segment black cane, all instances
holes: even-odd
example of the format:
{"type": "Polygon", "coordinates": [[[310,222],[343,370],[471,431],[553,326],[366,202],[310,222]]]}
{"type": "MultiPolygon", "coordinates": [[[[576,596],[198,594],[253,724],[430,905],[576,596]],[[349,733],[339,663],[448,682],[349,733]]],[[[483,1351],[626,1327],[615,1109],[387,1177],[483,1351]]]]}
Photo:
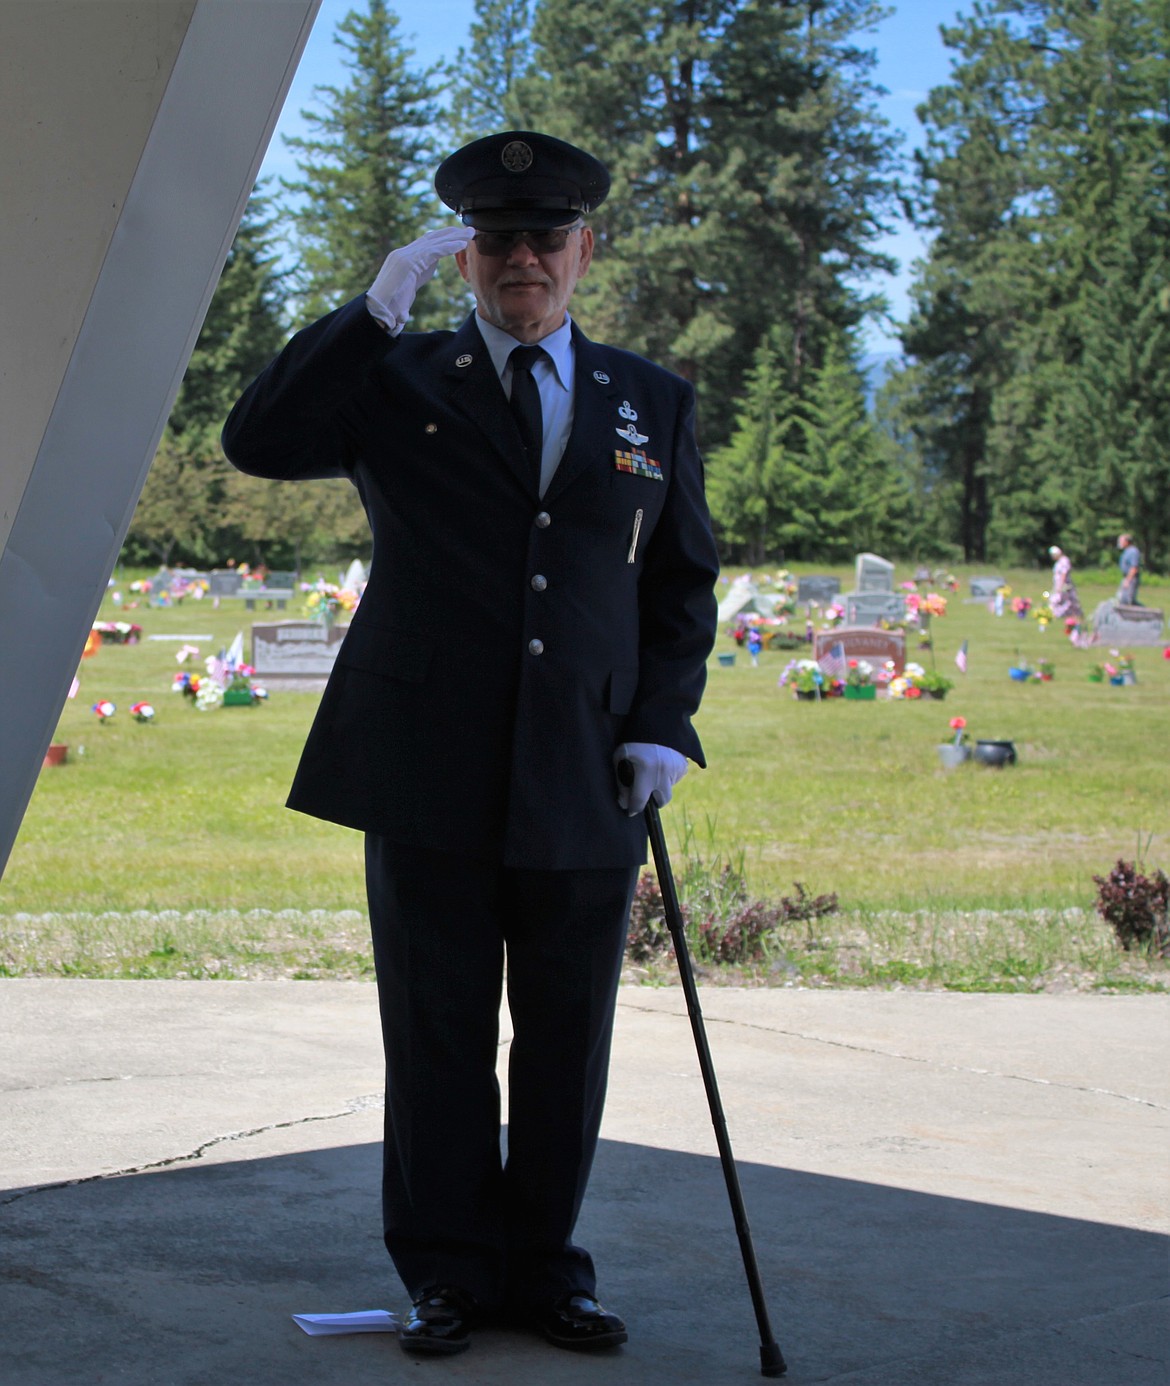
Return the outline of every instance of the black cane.
{"type": "MultiPolygon", "coordinates": [[[[786,1363],[772,1333],[756,1258],[703,1020],[688,947],[682,913],[667,850],[658,807],[651,795],[644,813],[663,902],[666,920],[675,951],[726,1184],[760,1336],[761,1375],[776,1379],[786,1373],[786,1363]]],[[[624,758],[617,767],[620,783],[628,787],[634,783],[634,766],[624,758]]]]}

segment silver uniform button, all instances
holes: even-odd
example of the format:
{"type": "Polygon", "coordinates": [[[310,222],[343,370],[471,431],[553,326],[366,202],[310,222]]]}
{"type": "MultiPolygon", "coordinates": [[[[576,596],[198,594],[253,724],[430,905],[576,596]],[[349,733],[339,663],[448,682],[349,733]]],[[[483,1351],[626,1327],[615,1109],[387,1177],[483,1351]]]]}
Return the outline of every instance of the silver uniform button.
{"type": "Polygon", "coordinates": [[[546,578],[543,575],[537,574],[531,578],[530,583],[531,588],[536,592],[543,592],[547,589],[548,583],[546,578]]]}
{"type": "Polygon", "coordinates": [[[538,656],[542,654],[544,650],[544,643],[539,639],[531,639],[528,644],[528,650],[533,656],[538,656]]]}
{"type": "Polygon", "coordinates": [[[535,524],[541,528],[547,528],[551,523],[551,516],[546,512],[542,511],[537,514],[535,518],[535,524]]]}

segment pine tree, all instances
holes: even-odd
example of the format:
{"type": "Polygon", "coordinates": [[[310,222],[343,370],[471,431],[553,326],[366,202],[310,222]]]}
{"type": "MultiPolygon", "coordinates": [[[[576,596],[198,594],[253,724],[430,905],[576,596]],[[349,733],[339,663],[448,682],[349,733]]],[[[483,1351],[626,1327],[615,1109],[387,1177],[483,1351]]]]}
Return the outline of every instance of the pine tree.
{"type": "Polygon", "coordinates": [[[261,192],[253,192],[228,256],[128,532],[127,541],[129,555],[153,555],[166,567],[176,557],[192,563],[215,560],[222,532],[225,483],[232,472],[219,446],[219,433],[231,407],[249,382],[277,352],[285,339],[283,279],[276,268],[269,200],[261,192]]]}
{"type": "Polygon", "coordinates": [[[992,553],[1034,562],[1057,540],[1079,560],[1103,558],[1109,533],[1132,529],[1155,564],[1170,540],[1170,421],[1165,370],[1170,290],[1170,171],[1169,164],[1170,10],[1136,0],[994,0],[944,35],[960,56],[950,83],[932,93],[924,112],[931,133],[922,166],[923,224],[937,231],[903,343],[917,361],[903,397],[928,463],[941,482],[963,487],[958,533],[968,557],[992,553]]]}
{"type": "Polygon", "coordinates": [[[778,334],[770,334],[758,344],[736,414],[735,425],[729,443],[712,451],[707,460],[707,497],[720,546],[732,561],[760,565],[779,552],[781,520],[791,502],[786,484],[787,441],[794,428],[793,401],[786,385],[788,369],[779,346],[778,334]]]}
{"type": "Polygon", "coordinates": [[[475,0],[475,17],[469,29],[470,49],[460,48],[446,72],[451,99],[443,123],[450,130],[454,147],[507,128],[528,128],[529,123],[517,94],[517,84],[530,66],[532,54],[531,30],[532,0],[475,0]]]}
{"type": "Polygon", "coordinates": [[[892,196],[892,146],[873,104],[872,59],[852,39],[881,15],[871,0],[603,0],[586,7],[573,0],[542,0],[534,22],[532,71],[517,84],[518,101],[539,127],[584,145],[606,162],[614,178],[610,198],[592,218],[600,249],[578,292],[575,311],[592,335],[625,345],[678,371],[698,385],[704,441],[712,447],[726,440],[755,345],[777,324],[792,328],[795,347],[789,363],[794,388],[806,368],[816,364],[831,332],[857,323],[869,307],[853,281],[886,264],[872,248],[892,196]]]}
{"type": "MultiPolygon", "coordinates": [[[[288,137],[286,143],[297,152],[301,179],[283,184],[290,197],[286,213],[294,231],[298,265],[294,276],[299,320],[308,322],[369,288],[387,252],[414,239],[436,215],[432,181],[436,157],[433,129],[437,114],[437,68],[412,71],[413,51],[398,38],[399,19],[382,0],[369,0],[366,12],[350,11],[339,24],[334,40],[348,55],[343,64],[351,76],[345,87],[316,87],[319,109],[301,112],[315,133],[310,137],[288,137]]],[[[424,312],[433,291],[429,285],[421,292],[415,317],[424,312]]]]}

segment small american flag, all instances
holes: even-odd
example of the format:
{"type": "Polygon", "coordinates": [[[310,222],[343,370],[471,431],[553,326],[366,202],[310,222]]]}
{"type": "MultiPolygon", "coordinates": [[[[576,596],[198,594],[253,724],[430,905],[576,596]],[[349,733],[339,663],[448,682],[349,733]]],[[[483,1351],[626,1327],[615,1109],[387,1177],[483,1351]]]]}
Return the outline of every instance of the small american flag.
{"type": "Polygon", "coordinates": [[[955,657],[955,664],[964,675],[967,671],[967,659],[968,643],[965,639],[955,657]]]}
{"type": "Polygon", "coordinates": [[[827,653],[820,658],[819,665],[827,677],[834,680],[845,680],[848,671],[844,648],[842,643],[836,642],[830,648],[827,653]]]}

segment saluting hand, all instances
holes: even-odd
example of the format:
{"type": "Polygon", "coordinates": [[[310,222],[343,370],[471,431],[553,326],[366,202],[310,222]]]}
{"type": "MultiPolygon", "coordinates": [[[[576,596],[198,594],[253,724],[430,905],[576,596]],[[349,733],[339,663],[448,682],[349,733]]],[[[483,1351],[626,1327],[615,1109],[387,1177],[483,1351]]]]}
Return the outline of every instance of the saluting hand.
{"type": "Polygon", "coordinates": [[[390,251],[366,297],[368,311],[393,335],[397,335],[405,325],[417,291],[434,276],[439,262],[444,256],[465,249],[476,233],[473,228],[460,225],[444,227],[427,232],[406,246],[390,251]]]}

